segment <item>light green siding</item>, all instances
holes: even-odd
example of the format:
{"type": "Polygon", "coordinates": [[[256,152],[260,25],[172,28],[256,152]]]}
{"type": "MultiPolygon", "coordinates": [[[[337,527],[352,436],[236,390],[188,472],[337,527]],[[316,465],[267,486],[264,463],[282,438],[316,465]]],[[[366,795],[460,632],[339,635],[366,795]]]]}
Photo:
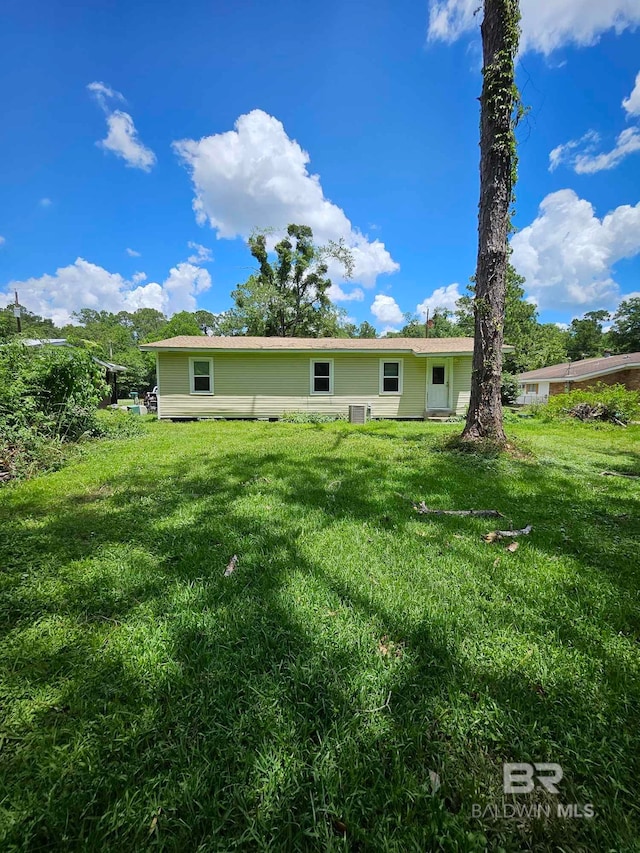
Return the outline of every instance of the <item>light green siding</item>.
{"type": "MultiPolygon", "coordinates": [[[[373,417],[423,417],[425,413],[426,367],[428,359],[406,354],[384,353],[384,360],[402,359],[403,365],[403,393],[399,396],[379,394],[380,356],[376,354],[270,353],[200,352],[160,352],[158,356],[159,418],[199,417],[279,417],[284,411],[301,410],[347,414],[349,404],[371,404],[373,417]],[[189,357],[213,357],[214,395],[194,395],[190,394],[189,357]],[[334,378],[333,395],[311,395],[310,390],[310,363],[312,359],[333,359],[334,378]]],[[[456,372],[454,368],[454,400],[461,399],[463,409],[468,401],[468,387],[462,382],[456,384],[456,372]]],[[[463,364],[471,359],[452,359],[463,364]]],[[[470,366],[464,375],[470,378],[470,366]]]]}
{"type": "Polygon", "coordinates": [[[470,397],[472,366],[472,356],[465,356],[453,358],[452,401],[452,408],[458,414],[464,414],[468,408],[470,397]]]}

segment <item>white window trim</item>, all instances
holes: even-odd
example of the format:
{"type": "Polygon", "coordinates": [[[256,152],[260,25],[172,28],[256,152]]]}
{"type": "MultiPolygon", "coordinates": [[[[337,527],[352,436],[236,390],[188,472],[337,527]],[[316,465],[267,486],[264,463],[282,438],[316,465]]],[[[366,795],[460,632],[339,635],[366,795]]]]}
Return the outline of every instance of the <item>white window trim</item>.
{"type": "Polygon", "coordinates": [[[310,361],[310,395],[315,396],[331,396],[334,392],[334,360],[330,358],[312,358],[310,361]],[[330,367],[329,374],[329,391],[314,391],[314,365],[317,363],[329,363],[330,367]]]}
{"type": "Polygon", "coordinates": [[[189,358],[189,372],[190,394],[193,395],[201,395],[210,396],[214,395],[214,359],[210,357],[200,356],[194,356],[189,358]],[[199,391],[194,389],[194,361],[204,361],[209,362],[210,370],[210,391],[199,391]]]}
{"type": "Polygon", "coordinates": [[[403,392],[403,358],[390,358],[388,357],[379,359],[379,395],[384,396],[401,396],[403,392]],[[399,363],[398,381],[399,391],[384,391],[384,363],[399,363]]]}

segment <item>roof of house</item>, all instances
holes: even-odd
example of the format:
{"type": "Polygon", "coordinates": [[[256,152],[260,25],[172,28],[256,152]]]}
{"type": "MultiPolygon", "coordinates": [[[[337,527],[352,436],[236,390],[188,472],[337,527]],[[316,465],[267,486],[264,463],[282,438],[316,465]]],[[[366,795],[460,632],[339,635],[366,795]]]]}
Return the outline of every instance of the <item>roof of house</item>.
{"type": "Polygon", "coordinates": [[[37,339],[23,338],[22,343],[27,346],[41,346],[45,345],[56,346],[69,346],[69,345],[66,339],[48,338],[37,339]]]}
{"type": "MultiPolygon", "coordinates": [[[[21,339],[23,344],[30,347],[49,346],[61,346],[73,348],[73,344],[71,344],[65,339],[26,339],[21,339]]],[[[100,359],[91,355],[93,361],[111,372],[127,372],[126,367],[113,362],[100,359]]]]}
{"type": "Polygon", "coordinates": [[[524,381],[533,380],[566,381],[574,379],[584,379],[606,374],[627,368],[640,367],[640,352],[626,354],[606,356],[559,364],[519,374],[519,380],[524,381]]]}
{"type": "Polygon", "coordinates": [[[145,351],[208,350],[264,351],[349,351],[370,352],[374,351],[411,352],[417,355],[430,354],[473,354],[474,338],[379,338],[373,339],[337,338],[252,337],[244,336],[178,336],[169,339],[145,344],[140,347],[145,351]]]}

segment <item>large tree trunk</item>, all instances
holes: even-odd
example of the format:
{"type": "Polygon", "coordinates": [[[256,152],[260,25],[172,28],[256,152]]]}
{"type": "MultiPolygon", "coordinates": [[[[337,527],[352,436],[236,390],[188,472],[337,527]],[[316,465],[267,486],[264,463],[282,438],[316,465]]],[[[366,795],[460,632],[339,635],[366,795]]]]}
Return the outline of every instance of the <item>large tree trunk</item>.
{"type": "Polygon", "coordinates": [[[479,236],[474,300],[475,334],[470,405],[462,438],[472,440],[487,438],[500,442],[506,441],[503,427],[501,397],[502,348],[504,341],[505,293],[508,256],[507,239],[516,157],[513,127],[513,112],[516,100],[513,60],[517,51],[518,33],[518,0],[484,0],[484,17],[481,29],[483,46],[483,86],[481,95],[479,236]]]}

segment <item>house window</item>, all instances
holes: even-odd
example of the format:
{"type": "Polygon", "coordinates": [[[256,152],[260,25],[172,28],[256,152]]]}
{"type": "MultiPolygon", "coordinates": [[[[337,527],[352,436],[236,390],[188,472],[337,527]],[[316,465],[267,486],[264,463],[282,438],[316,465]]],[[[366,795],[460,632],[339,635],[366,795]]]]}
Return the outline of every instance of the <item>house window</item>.
{"type": "Polygon", "coordinates": [[[525,393],[528,394],[538,394],[538,383],[526,383],[525,386],[525,393]]]}
{"type": "Polygon", "coordinates": [[[190,358],[190,392],[193,394],[213,394],[213,358],[190,358]]]}
{"type": "Polygon", "coordinates": [[[432,385],[445,385],[445,367],[442,365],[432,366],[432,385]]]}
{"type": "Polygon", "coordinates": [[[329,359],[321,360],[311,360],[311,394],[333,394],[333,360],[329,359]]]}
{"type": "Polygon", "coordinates": [[[380,359],[380,383],[379,394],[402,394],[403,360],[386,360],[380,359]]]}

